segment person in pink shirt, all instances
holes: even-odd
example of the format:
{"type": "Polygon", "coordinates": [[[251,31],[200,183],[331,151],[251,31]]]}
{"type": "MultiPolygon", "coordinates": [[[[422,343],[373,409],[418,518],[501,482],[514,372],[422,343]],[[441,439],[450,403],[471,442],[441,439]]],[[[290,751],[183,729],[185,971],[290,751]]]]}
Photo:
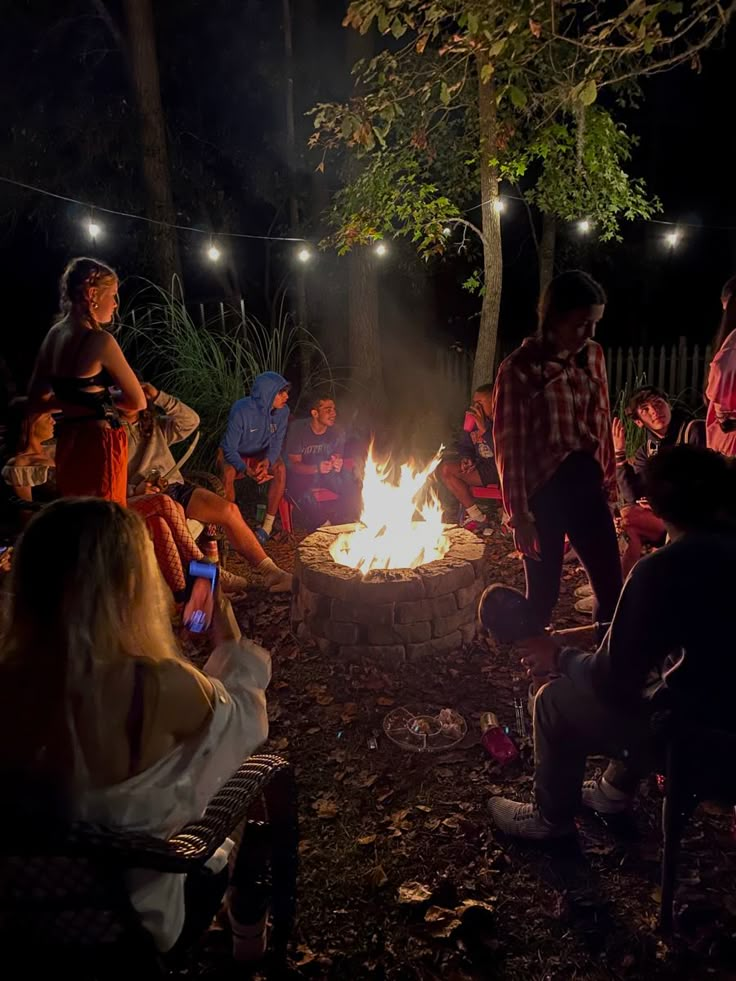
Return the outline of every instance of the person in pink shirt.
{"type": "Polygon", "coordinates": [[[714,345],[715,355],[710,366],[705,394],[708,405],[706,421],[707,447],[730,457],[736,457],[736,276],[732,276],[725,284],[720,295],[724,313],[714,345]]]}

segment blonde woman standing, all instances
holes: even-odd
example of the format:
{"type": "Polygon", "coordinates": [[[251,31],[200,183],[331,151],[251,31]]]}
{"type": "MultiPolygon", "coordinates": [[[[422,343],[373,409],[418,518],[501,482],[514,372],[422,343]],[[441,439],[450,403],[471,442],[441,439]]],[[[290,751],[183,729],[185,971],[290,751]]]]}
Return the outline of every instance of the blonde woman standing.
{"type": "Polygon", "coordinates": [[[144,409],[147,401],[140,385],[114,337],[102,328],[111,322],[118,305],[118,279],[113,270],[94,258],[75,258],[65,267],[60,286],[61,313],[59,319],[46,336],[38,356],[29,388],[29,395],[34,411],[61,410],[63,414],[57,430],[56,468],[58,490],[64,496],[95,496],[125,504],[127,485],[127,436],[118,419],[117,407],[133,411],[144,409]],[[118,390],[113,397],[112,387],[118,390]]]}

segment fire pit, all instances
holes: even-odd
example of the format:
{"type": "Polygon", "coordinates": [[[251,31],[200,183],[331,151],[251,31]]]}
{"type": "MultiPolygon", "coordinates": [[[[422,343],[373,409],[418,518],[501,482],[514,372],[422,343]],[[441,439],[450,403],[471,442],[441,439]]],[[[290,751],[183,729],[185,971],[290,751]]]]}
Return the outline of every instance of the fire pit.
{"type": "Polygon", "coordinates": [[[297,551],[292,618],[298,637],[314,640],[323,652],[354,659],[383,658],[393,662],[449,652],[472,640],[475,630],[476,604],[484,585],[482,574],[484,547],[475,535],[460,528],[446,529],[449,547],[444,557],[410,569],[374,569],[365,574],[335,561],[331,551],[345,528],[328,528],[317,531],[303,540],[297,551]]]}
{"type": "Polygon", "coordinates": [[[427,469],[415,471],[407,465],[401,466],[398,481],[391,481],[388,467],[377,464],[371,450],[366,461],[361,521],[354,525],[319,529],[301,542],[296,555],[292,621],[299,637],[314,640],[323,652],[354,659],[379,658],[394,662],[453,651],[474,636],[476,604],[483,587],[484,544],[470,532],[443,524],[440,503],[425,484],[440,460],[439,452],[427,469]]]}

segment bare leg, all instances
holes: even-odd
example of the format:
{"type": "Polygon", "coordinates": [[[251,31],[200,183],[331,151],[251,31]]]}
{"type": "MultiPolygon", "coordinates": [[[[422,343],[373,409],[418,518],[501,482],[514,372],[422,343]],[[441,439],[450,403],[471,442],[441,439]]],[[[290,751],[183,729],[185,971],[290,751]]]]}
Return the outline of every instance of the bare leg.
{"type": "Polygon", "coordinates": [[[274,516],[277,514],[279,505],[284,495],[286,480],[286,472],[283,460],[279,458],[272,466],[271,471],[273,478],[269,483],[267,502],[267,514],[274,516]]]}
{"type": "Polygon", "coordinates": [[[447,488],[464,508],[470,507],[476,502],[469,488],[470,486],[478,487],[483,485],[478,471],[475,469],[462,473],[459,461],[446,461],[441,464],[439,470],[440,478],[447,488]]]}
{"type": "Polygon", "coordinates": [[[224,529],[228,540],[235,550],[247,560],[250,565],[257,566],[266,558],[266,553],[245,521],[237,505],[220,497],[211,491],[199,487],[194,490],[186,510],[187,517],[207,524],[211,523],[221,525],[224,529]]]}
{"type": "Polygon", "coordinates": [[[206,524],[212,523],[221,525],[225,530],[228,540],[238,553],[244,557],[251,566],[263,574],[267,586],[271,592],[290,592],[292,585],[292,576],[277,566],[267,555],[250,528],[245,522],[237,505],[227,501],[212,492],[202,488],[196,488],[191,496],[187,509],[187,516],[206,524]]]}

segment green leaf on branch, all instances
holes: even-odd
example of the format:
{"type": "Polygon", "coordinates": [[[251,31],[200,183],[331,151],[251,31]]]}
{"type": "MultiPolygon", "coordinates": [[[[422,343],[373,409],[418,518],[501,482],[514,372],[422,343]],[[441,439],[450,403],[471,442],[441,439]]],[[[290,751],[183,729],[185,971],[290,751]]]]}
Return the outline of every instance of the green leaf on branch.
{"type": "Polygon", "coordinates": [[[580,91],[579,96],[580,102],[586,107],[591,105],[597,100],[597,86],[594,79],[590,79],[585,84],[580,91]]]}
{"type": "Polygon", "coordinates": [[[508,88],[508,93],[513,106],[518,109],[522,109],[526,107],[528,99],[526,93],[516,85],[510,85],[508,88]]]}

